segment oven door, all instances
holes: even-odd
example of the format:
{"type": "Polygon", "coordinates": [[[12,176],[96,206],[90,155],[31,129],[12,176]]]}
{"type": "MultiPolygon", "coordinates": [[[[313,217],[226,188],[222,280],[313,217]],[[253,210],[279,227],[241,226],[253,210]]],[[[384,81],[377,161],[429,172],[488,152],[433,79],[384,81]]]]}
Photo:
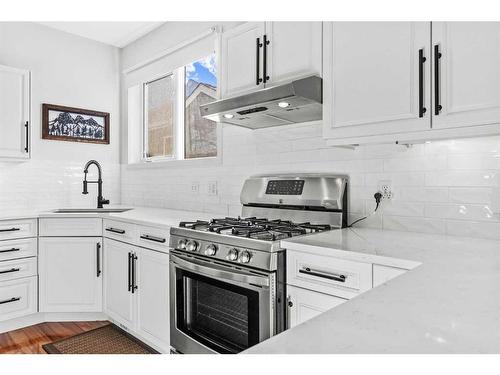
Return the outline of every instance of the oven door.
{"type": "Polygon", "coordinates": [[[171,316],[171,346],[178,352],[191,354],[212,353],[238,353],[270,337],[275,325],[273,293],[275,274],[260,274],[204,260],[197,257],[189,257],[178,253],[170,254],[170,294],[171,316]]]}

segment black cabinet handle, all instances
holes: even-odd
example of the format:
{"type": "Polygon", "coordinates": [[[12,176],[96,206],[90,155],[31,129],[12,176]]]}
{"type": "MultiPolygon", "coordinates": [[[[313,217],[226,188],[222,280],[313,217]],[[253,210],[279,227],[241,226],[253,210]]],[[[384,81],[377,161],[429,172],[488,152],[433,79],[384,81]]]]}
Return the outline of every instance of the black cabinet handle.
{"type": "Polygon", "coordinates": [[[262,78],[260,78],[260,48],[263,46],[261,42],[260,44],[260,38],[256,38],[256,83],[257,87],[262,81],[262,78]]]}
{"type": "Polygon", "coordinates": [[[20,300],[22,298],[20,297],[15,297],[11,298],[7,300],[0,301],[0,304],[3,304],[15,302],[20,300]]]}
{"type": "Polygon", "coordinates": [[[113,228],[111,227],[109,228],[104,229],[109,232],[120,234],[125,234],[125,230],[113,228]]]}
{"type": "Polygon", "coordinates": [[[29,123],[27,120],[25,123],[25,141],[26,141],[24,150],[27,154],[29,151],[29,123]]]}
{"type": "Polygon", "coordinates": [[[307,267],[302,269],[301,270],[300,268],[299,273],[307,274],[313,276],[319,277],[332,280],[341,282],[345,282],[346,281],[346,277],[345,275],[337,274],[333,274],[325,273],[318,271],[311,270],[311,269],[307,267]]]}
{"type": "Polygon", "coordinates": [[[97,242],[96,247],[96,276],[99,277],[100,277],[101,273],[101,250],[101,246],[100,242],[97,242]]]}
{"type": "Polygon", "coordinates": [[[270,78],[268,74],[267,73],[267,47],[270,43],[271,42],[267,39],[267,35],[264,35],[263,38],[263,78],[264,76],[263,81],[265,84],[270,78]]]}
{"type": "Polygon", "coordinates": [[[132,289],[132,253],[128,253],[128,291],[130,292],[132,289]]]}
{"type": "Polygon", "coordinates": [[[9,273],[16,272],[20,271],[20,268],[13,268],[8,270],[2,271],[0,271],[0,274],[4,274],[9,273]]]}
{"type": "Polygon", "coordinates": [[[434,113],[435,115],[439,115],[441,110],[442,110],[442,106],[440,103],[440,63],[439,61],[442,56],[442,54],[439,50],[439,46],[437,43],[434,47],[434,87],[435,109],[434,113]]]}
{"type": "Polygon", "coordinates": [[[5,250],[0,250],[0,253],[4,253],[11,252],[20,251],[20,248],[13,248],[5,250]]]}
{"type": "Polygon", "coordinates": [[[19,228],[10,228],[8,229],[0,229],[0,232],[7,232],[18,231],[21,229],[19,228]]]}
{"type": "Polygon", "coordinates": [[[131,292],[134,293],[137,288],[138,290],[138,286],[136,284],[136,262],[138,258],[133,252],[132,255],[132,273],[131,292]]]}
{"type": "Polygon", "coordinates": [[[146,240],[152,241],[154,242],[165,243],[166,241],[166,239],[164,238],[157,237],[149,235],[141,235],[140,238],[146,240]]]}
{"type": "Polygon", "coordinates": [[[418,69],[419,73],[418,80],[419,78],[419,117],[421,118],[423,117],[425,112],[426,112],[426,108],[424,106],[424,76],[423,78],[424,70],[424,64],[427,58],[423,55],[424,51],[423,49],[419,49],[419,65],[418,69]]]}

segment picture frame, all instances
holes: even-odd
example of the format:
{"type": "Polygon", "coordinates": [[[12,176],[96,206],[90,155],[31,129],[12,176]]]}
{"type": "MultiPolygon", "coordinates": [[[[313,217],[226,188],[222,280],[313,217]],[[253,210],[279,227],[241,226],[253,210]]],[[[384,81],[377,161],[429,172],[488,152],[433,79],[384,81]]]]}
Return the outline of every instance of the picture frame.
{"type": "Polygon", "coordinates": [[[109,144],[110,113],[78,108],[44,103],[42,106],[42,139],[76,142],[104,144],[109,144]]]}

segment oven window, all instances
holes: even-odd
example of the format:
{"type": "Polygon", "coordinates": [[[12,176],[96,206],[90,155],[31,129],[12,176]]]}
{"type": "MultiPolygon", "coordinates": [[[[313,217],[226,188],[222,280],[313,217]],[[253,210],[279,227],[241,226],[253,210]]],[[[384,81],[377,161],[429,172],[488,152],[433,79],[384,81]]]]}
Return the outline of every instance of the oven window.
{"type": "Polygon", "coordinates": [[[177,269],[177,328],[197,341],[220,353],[237,353],[259,342],[259,296],[258,292],[195,274],[191,272],[177,269]]]}

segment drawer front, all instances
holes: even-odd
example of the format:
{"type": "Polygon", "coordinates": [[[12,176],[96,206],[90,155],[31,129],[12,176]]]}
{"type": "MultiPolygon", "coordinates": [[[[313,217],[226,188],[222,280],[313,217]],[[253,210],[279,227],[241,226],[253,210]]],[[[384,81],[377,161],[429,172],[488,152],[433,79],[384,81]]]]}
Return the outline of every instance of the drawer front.
{"type": "Polygon", "coordinates": [[[24,239],[21,239],[4,241],[0,241],[0,261],[10,260],[15,259],[29,257],[37,255],[37,238],[28,238],[24,239]]]}
{"type": "Polygon", "coordinates": [[[119,221],[104,219],[103,222],[103,236],[109,238],[114,239],[132,244],[134,244],[137,242],[138,232],[136,225],[119,221]]]}
{"type": "Polygon", "coordinates": [[[98,218],[41,218],[39,230],[40,236],[49,237],[56,236],[54,237],[77,236],[102,236],[102,219],[98,218]]]}
{"type": "Polygon", "coordinates": [[[37,276],[2,282],[0,284],[0,321],[4,321],[35,313],[37,312],[37,276]]]}
{"type": "Polygon", "coordinates": [[[20,238],[33,237],[37,237],[37,219],[21,219],[23,220],[0,221],[0,240],[4,240],[20,238]]]}
{"type": "Polygon", "coordinates": [[[287,251],[287,283],[296,286],[344,298],[351,298],[362,292],[371,289],[372,285],[372,264],[366,263],[356,262],[323,256],[292,251],[287,251]]]}
{"type": "Polygon", "coordinates": [[[27,258],[7,261],[0,262],[0,282],[10,280],[18,279],[26,277],[37,276],[37,260],[36,256],[31,258],[27,258]]]}
{"type": "Polygon", "coordinates": [[[152,227],[142,226],[138,226],[138,236],[137,245],[146,248],[148,248],[164,252],[168,252],[169,246],[169,229],[165,229],[152,227]]]}

